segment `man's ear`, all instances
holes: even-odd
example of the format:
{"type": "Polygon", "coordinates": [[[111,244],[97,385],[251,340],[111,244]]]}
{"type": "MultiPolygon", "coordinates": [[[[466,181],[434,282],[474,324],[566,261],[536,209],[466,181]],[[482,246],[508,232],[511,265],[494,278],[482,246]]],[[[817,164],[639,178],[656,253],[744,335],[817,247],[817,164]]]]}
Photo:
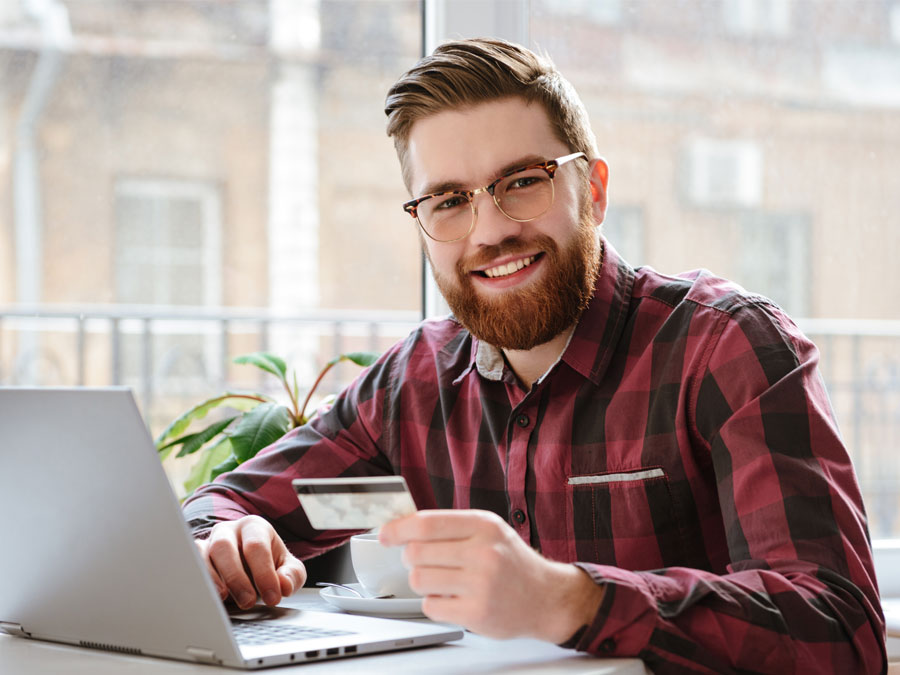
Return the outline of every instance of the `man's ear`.
{"type": "Polygon", "coordinates": [[[609,175],[609,167],[603,158],[598,158],[591,161],[590,169],[589,180],[593,203],[592,208],[598,224],[603,222],[608,202],[607,197],[607,191],[609,175]]]}

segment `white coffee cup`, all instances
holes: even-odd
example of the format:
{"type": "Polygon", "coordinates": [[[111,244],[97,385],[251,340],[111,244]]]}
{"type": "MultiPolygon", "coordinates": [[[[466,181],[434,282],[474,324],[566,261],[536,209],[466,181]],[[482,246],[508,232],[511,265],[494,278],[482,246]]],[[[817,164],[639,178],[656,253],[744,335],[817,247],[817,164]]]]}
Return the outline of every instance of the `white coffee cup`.
{"type": "Polygon", "coordinates": [[[366,533],[352,536],[350,543],[351,558],[354,571],[359,582],[365,591],[374,596],[381,595],[392,595],[398,598],[410,598],[419,597],[408,585],[408,571],[403,565],[401,558],[403,547],[385,547],[379,542],[377,533],[366,533]]]}

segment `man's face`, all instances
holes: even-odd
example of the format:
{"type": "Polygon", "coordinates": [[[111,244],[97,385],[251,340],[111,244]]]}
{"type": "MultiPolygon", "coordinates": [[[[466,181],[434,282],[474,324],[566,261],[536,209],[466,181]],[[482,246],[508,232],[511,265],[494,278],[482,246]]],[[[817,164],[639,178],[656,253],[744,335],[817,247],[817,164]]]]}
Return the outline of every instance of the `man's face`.
{"type": "MultiPolygon", "coordinates": [[[[559,168],[554,179],[555,199],[549,211],[529,222],[514,222],[499,211],[488,193],[475,196],[476,226],[466,239],[455,242],[437,242],[421,236],[437,284],[456,317],[475,336],[501,349],[526,350],[551,340],[574,323],[591,298],[599,264],[598,226],[604,210],[596,205],[577,160],[559,168]]],[[[458,111],[447,111],[417,121],[410,131],[407,160],[414,197],[456,186],[463,190],[481,187],[495,180],[505,170],[566,155],[571,151],[554,134],[544,107],[517,99],[505,99],[458,111]]]]}

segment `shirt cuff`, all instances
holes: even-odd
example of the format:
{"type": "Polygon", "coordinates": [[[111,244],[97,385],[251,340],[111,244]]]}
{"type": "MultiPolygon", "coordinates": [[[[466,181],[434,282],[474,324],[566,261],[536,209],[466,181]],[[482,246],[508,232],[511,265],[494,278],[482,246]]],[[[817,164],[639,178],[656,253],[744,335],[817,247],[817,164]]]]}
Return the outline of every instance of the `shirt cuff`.
{"type": "Polygon", "coordinates": [[[638,657],[647,649],[651,636],[659,618],[657,604],[651,590],[640,574],[614,567],[585,563],[574,564],[586,572],[595,583],[604,587],[604,591],[600,606],[592,623],[581,628],[562,646],[602,656],[638,657]]]}

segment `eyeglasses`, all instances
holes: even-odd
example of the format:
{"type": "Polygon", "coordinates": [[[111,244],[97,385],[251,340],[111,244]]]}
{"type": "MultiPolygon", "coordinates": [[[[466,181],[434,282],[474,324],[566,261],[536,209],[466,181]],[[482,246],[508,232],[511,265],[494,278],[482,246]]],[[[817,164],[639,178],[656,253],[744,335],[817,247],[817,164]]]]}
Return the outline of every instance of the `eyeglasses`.
{"type": "Polygon", "coordinates": [[[472,190],[454,190],[425,195],[403,204],[403,209],[413,217],[428,237],[439,242],[454,242],[466,238],[474,229],[477,211],[474,202],[474,196],[484,192],[489,193],[500,212],[512,220],[519,222],[527,222],[538,218],[549,210],[554,200],[554,179],[557,169],[569,162],[579,158],[587,159],[582,151],[554,159],[512,170],[486,186],[472,190]]]}

